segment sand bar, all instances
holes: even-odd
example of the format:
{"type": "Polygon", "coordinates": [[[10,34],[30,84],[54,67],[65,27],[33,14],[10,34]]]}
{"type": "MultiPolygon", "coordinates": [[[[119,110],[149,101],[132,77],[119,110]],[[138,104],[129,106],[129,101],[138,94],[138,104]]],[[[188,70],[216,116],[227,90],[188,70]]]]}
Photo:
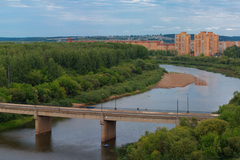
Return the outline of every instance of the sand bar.
{"type": "Polygon", "coordinates": [[[169,73],[167,74],[165,73],[161,81],[160,81],[151,88],[169,88],[180,87],[184,87],[195,82],[198,79],[194,76],[189,74],[179,73],[169,73]]]}

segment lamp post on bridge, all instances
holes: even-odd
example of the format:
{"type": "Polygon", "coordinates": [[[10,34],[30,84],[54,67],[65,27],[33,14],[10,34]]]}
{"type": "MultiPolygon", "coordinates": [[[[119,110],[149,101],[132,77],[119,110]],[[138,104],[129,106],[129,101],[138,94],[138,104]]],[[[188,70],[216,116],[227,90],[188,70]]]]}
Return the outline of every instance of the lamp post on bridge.
{"type": "Polygon", "coordinates": [[[102,97],[104,94],[103,92],[101,95],[101,113],[102,111],[102,97]]]}
{"type": "Polygon", "coordinates": [[[35,94],[34,94],[35,96],[34,100],[35,98],[34,104],[35,102],[34,106],[36,110],[36,98],[37,90],[35,90],[35,94]]]}
{"type": "Polygon", "coordinates": [[[178,103],[178,97],[177,100],[177,119],[178,117],[178,108],[179,110],[178,103]]]}
{"type": "Polygon", "coordinates": [[[51,105],[52,107],[52,93],[50,88],[50,95],[51,105]]]}
{"type": "Polygon", "coordinates": [[[177,127],[179,125],[179,121],[178,110],[178,97],[177,100],[177,112],[176,123],[175,121],[177,127]]]}
{"type": "Polygon", "coordinates": [[[189,113],[189,101],[188,92],[187,95],[187,113],[189,113]]]}
{"type": "Polygon", "coordinates": [[[115,110],[117,110],[116,105],[116,91],[114,91],[115,95],[115,110]]]}

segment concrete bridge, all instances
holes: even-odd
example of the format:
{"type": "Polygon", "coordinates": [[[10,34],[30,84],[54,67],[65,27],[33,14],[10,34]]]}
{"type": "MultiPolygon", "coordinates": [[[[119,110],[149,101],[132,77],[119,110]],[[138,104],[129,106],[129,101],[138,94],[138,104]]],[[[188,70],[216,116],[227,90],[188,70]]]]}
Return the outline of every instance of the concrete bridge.
{"type": "Polygon", "coordinates": [[[173,113],[159,112],[137,111],[111,110],[92,109],[82,108],[76,108],[58,107],[46,106],[22,105],[6,103],[0,103],[0,112],[18,114],[33,115],[35,120],[35,133],[36,135],[51,131],[52,126],[51,125],[51,117],[77,118],[86,119],[93,119],[100,120],[101,130],[101,141],[103,142],[111,139],[116,137],[116,121],[144,122],[149,123],[167,123],[179,125],[180,120],[182,117],[186,117],[190,119],[194,116],[199,121],[216,117],[219,115],[215,114],[205,114],[183,113],[173,113]]]}

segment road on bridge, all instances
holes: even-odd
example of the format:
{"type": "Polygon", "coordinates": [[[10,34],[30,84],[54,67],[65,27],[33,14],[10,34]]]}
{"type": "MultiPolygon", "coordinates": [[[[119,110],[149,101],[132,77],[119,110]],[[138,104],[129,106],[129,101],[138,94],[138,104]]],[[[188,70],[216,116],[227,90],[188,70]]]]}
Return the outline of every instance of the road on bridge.
{"type": "Polygon", "coordinates": [[[155,116],[174,117],[180,117],[178,118],[184,117],[188,117],[188,118],[192,117],[208,119],[209,118],[213,118],[218,116],[218,114],[206,114],[188,113],[180,113],[164,112],[160,112],[142,111],[133,111],[119,110],[95,109],[81,108],[63,107],[46,106],[36,105],[28,105],[20,104],[4,103],[0,103],[0,107],[9,108],[17,108],[22,110],[26,109],[31,110],[46,110],[51,111],[70,112],[80,112],[89,113],[102,114],[100,113],[109,114],[107,113],[112,114],[130,115],[147,116],[155,116]]]}

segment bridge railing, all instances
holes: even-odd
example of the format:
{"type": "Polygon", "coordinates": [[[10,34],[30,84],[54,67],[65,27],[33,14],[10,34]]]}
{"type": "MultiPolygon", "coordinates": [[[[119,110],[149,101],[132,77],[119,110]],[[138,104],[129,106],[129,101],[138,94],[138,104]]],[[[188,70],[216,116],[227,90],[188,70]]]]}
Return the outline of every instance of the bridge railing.
{"type": "MultiPolygon", "coordinates": [[[[117,110],[133,111],[139,111],[154,112],[167,112],[178,113],[176,112],[181,113],[187,113],[187,110],[173,110],[159,109],[143,108],[117,108],[117,110]]],[[[216,111],[197,111],[193,110],[192,112],[190,109],[189,113],[195,113],[206,114],[210,114],[216,111]]],[[[115,109],[114,107],[102,107],[102,109],[112,110],[116,110],[115,109]]],[[[101,109],[101,107],[95,107],[95,109],[101,109]]]]}
{"type": "MultiPolygon", "coordinates": [[[[183,110],[181,109],[177,111],[177,109],[175,110],[158,109],[154,109],[146,107],[146,108],[141,107],[140,109],[140,107],[138,108],[139,107],[125,108],[122,107],[120,108],[121,107],[117,108],[117,110],[128,111],[138,111],[155,112],[167,112],[178,113],[176,112],[181,113],[187,113],[187,110],[183,110]]],[[[190,110],[189,113],[195,113],[206,114],[210,114],[214,112],[215,112],[217,111],[212,111],[196,110],[190,110]]],[[[15,104],[16,106],[19,105],[33,105],[35,104],[23,103],[8,103],[11,104],[15,104]]],[[[113,107],[108,107],[102,106],[102,109],[111,110],[115,110],[115,109],[114,105],[113,107]]],[[[48,104],[43,105],[45,104],[39,104],[42,106],[52,106],[48,104]]],[[[101,107],[100,106],[96,106],[95,109],[101,109],[101,107]]],[[[1,102],[0,105],[1,107],[1,102]]],[[[91,105],[94,106],[96,105],[91,105]]],[[[68,108],[70,107],[65,107],[68,108]]],[[[37,104],[36,106],[38,106],[37,104]]],[[[59,107],[58,105],[57,107],[59,107]]]]}

